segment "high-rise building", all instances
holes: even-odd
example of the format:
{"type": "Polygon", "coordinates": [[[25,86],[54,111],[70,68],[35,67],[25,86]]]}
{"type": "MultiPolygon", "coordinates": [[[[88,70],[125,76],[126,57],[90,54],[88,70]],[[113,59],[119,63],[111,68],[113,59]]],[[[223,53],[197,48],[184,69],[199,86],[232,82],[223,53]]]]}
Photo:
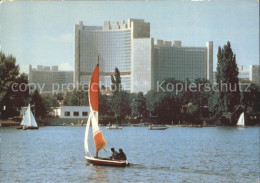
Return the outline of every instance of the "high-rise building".
{"type": "Polygon", "coordinates": [[[158,40],[155,46],[153,38],[150,38],[150,23],[140,19],[128,19],[127,23],[123,21],[111,22],[107,21],[101,26],[85,26],[81,20],[75,27],[75,74],[74,78],[76,84],[84,84],[89,83],[92,73],[97,62],[97,57],[99,54],[100,72],[100,83],[106,87],[110,87],[111,83],[111,76],[114,72],[116,66],[120,70],[121,77],[123,88],[131,92],[137,92],[141,91],[145,93],[150,90],[155,88],[155,82],[170,77],[175,77],[175,79],[184,80],[188,79],[193,80],[199,78],[203,78],[213,81],[213,42],[208,42],[205,47],[181,47],[181,41],[175,41],[174,46],[168,41],[162,41],[158,40]]]}
{"type": "Polygon", "coordinates": [[[130,91],[131,89],[131,82],[134,71],[132,67],[133,60],[139,58],[134,58],[132,52],[133,50],[137,51],[136,47],[135,40],[139,40],[146,39],[150,40],[150,23],[144,22],[145,20],[129,19],[127,24],[123,21],[113,22],[105,21],[103,26],[84,26],[82,21],[77,25],[75,25],[75,83],[84,84],[90,82],[91,75],[97,62],[97,57],[99,54],[100,72],[100,80],[102,84],[106,87],[111,85],[111,76],[114,72],[116,67],[119,69],[123,86],[124,89],[130,91]]]}
{"type": "Polygon", "coordinates": [[[48,92],[53,92],[53,90],[65,91],[68,89],[72,89],[73,87],[73,71],[60,71],[58,70],[58,66],[51,66],[53,67],[38,65],[37,68],[32,68],[31,64],[29,67],[29,75],[28,79],[30,84],[34,84],[34,85],[39,91],[48,92]]]}
{"type": "Polygon", "coordinates": [[[184,80],[188,79],[192,82],[199,78],[203,78],[213,82],[213,42],[207,42],[205,47],[181,47],[181,41],[175,41],[173,45],[170,41],[157,40],[157,44],[154,47],[154,75],[155,79],[154,86],[156,87],[156,83],[168,78],[174,78],[177,80],[186,81],[184,80]]]}
{"type": "Polygon", "coordinates": [[[249,80],[253,82],[254,83],[258,84],[260,87],[260,65],[250,65],[249,68],[249,80]]]}

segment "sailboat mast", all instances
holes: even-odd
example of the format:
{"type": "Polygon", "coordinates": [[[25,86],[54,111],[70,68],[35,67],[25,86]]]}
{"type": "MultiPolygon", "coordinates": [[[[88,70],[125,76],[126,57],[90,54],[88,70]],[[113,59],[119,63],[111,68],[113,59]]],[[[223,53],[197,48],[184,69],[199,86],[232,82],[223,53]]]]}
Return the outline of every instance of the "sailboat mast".
{"type": "MultiPolygon", "coordinates": [[[[97,65],[99,66],[99,54],[97,57],[97,65]]],[[[96,156],[98,159],[98,151],[96,149],[96,156]]],[[[99,82],[99,74],[98,76],[98,84],[99,82]]],[[[99,72],[99,67],[98,68],[98,74],[99,72]]],[[[99,86],[98,88],[98,93],[99,91],[99,86]]],[[[98,114],[97,112],[97,116],[98,118],[98,114]]]]}
{"type": "MultiPolygon", "coordinates": [[[[99,151],[105,147],[107,143],[106,142],[101,131],[100,132],[98,121],[98,111],[99,105],[98,107],[99,100],[98,102],[99,96],[99,65],[100,64],[97,64],[92,75],[89,87],[89,94],[90,112],[90,117],[92,126],[92,130],[93,134],[94,142],[96,149],[96,156],[98,156],[98,151],[99,151]]],[[[98,58],[98,63],[99,63],[99,56],[98,58]]],[[[87,142],[86,143],[86,148],[87,146],[87,142]]],[[[87,140],[87,136],[86,139],[87,140]]]]}
{"type": "Polygon", "coordinates": [[[36,105],[34,101],[34,115],[36,118],[36,105]]]}

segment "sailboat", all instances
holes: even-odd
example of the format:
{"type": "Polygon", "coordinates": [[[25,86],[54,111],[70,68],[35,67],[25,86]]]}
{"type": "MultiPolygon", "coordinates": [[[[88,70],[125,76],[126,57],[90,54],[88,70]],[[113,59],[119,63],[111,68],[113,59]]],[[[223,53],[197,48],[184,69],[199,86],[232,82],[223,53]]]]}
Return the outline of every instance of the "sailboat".
{"type": "Polygon", "coordinates": [[[244,111],[240,116],[237,123],[237,127],[240,128],[246,128],[245,124],[244,111]]]}
{"type": "Polygon", "coordinates": [[[29,104],[25,113],[23,116],[23,118],[19,128],[17,129],[24,129],[22,130],[33,129],[37,129],[39,128],[34,117],[32,111],[31,113],[31,108],[30,104],[29,104]]]}
{"type": "MultiPolygon", "coordinates": [[[[99,86],[98,88],[99,80],[99,64],[97,64],[92,75],[89,87],[89,98],[90,112],[86,126],[85,136],[85,140],[84,144],[85,148],[85,154],[86,152],[85,158],[88,162],[94,165],[115,166],[119,166],[123,167],[125,166],[129,166],[129,163],[125,160],[116,160],[108,158],[104,158],[98,157],[98,152],[104,148],[107,144],[107,143],[99,127],[98,122],[98,117],[99,97],[98,99],[99,91],[99,86]],[[96,156],[94,157],[90,154],[88,144],[88,139],[90,123],[92,124],[92,129],[95,147],[96,149],[96,156]]],[[[99,62],[99,58],[98,56],[98,60],[99,62]]]]}

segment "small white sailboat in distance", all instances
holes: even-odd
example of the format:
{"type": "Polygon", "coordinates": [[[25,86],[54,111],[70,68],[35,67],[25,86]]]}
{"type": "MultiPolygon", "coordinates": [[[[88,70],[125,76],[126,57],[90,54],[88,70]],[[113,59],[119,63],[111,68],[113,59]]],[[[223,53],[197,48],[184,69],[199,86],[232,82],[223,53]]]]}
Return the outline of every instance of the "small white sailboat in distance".
{"type": "Polygon", "coordinates": [[[25,113],[23,116],[23,118],[19,128],[17,129],[24,129],[22,130],[33,129],[37,129],[39,128],[33,115],[33,113],[32,113],[30,104],[29,104],[25,113]]]}
{"type": "Polygon", "coordinates": [[[244,111],[240,116],[237,123],[237,127],[240,128],[248,128],[245,126],[245,122],[244,111]]]}
{"type": "Polygon", "coordinates": [[[94,165],[116,166],[122,166],[120,167],[129,166],[129,163],[125,160],[117,160],[106,158],[104,158],[98,157],[98,152],[104,148],[107,144],[100,129],[99,128],[98,121],[98,117],[99,97],[98,99],[99,93],[99,64],[97,64],[92,75],[89,87],[89,94],[88,92],[89,98],[90,112],[88,120],[86,126],[85,136],[85,140],[84,144],[86,153],[85,158],[88,162],[94,165]],[[96,150],[96,156],[94,157],[90,154],[88,144],[88,138],[90,123],[92,124],[92,127],[94,142],[96,150]]]}
{"type": "Polygon", "coordinates": [[[116,125],[113,125],[105,128],[108,130],[122,130],[123,128],[116,125]]]}

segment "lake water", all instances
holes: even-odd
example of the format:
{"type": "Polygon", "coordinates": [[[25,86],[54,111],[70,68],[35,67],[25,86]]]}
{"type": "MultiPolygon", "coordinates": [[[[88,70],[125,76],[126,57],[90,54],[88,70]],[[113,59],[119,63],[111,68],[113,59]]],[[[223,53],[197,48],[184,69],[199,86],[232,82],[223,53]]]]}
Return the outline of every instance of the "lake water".
{"type": "MultiPolygon", "coordinates": [[[[245,129],[238,129],[234,127],[182,128],[169,128],[163,131],[159,130],[148,130],[147,127],[124,127],[123,130],[105,130],[104,126],[101,129],[108,143],[105,149],[107,152],[100,153],[100,156],[111,156],[110,147],[123,148],[131,165],[125,168],[94,166],[86,164],[84,157],[84,139],[85,127],[73,126],[52,126],[48,127],[42,127],[38,130],[27,130],[25,131],[10,127],[0,128],[1,135],[0,154],[0,182],[108,182],[207,182],[211,183],[228,182],[237,182],[250,183],[257,182],[259,177],[259,127],[249,127],[245,129]]],[[[92,140],[90,148],[94,149],[92,140]]],[[[91,154],[96,154],[93,150],[91,154]]]]}

